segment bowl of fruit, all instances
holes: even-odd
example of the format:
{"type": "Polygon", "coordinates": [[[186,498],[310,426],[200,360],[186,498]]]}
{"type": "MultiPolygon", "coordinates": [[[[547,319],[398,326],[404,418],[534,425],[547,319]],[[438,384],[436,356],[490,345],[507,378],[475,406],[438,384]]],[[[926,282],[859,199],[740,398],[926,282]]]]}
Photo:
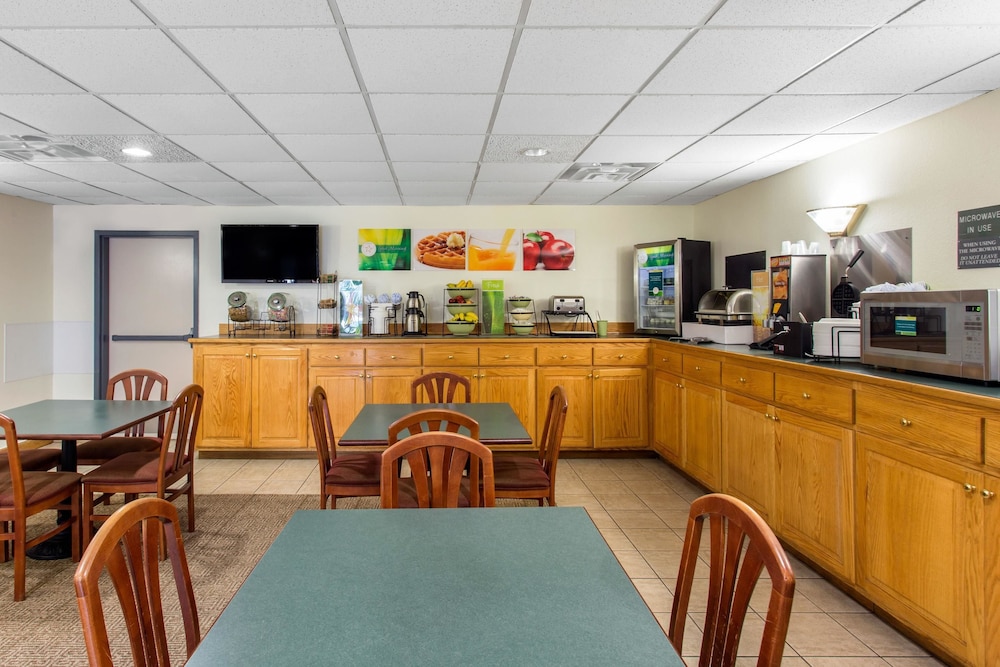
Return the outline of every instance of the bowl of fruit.
{"type": "Polygon", "coordinates": [[[452,303],[450,300],[446,306],[450,315],[456,315],[462,313],[471,313],[476,311],[476,304],[468,301],[452,303]]]}
{"type": "Polygon", "coordinates": [[[453,283],[448,283],[446,286],[447,293],[449,297],[449,301],[460,296],[465,299],[469,299],[475,295],[476,291],[471,280],[463,280],[453,283]]]}
{"type": "Polygon", "coordinates": [[[517,308],[510,311],[511,316],[515,323],[521,324],[530,322],[534,314],[531,310],[524,308],[517,308]]]}
{"type": "Polygon", "coordinates": [[[528,335],[533,331],[534,325],[530,323],[514,323],[511,325],[516,335],[528,335]]]}
{"type": "Polygon", "coordinates": [[[476,314],[471,311],[466,313],[460,313],[453,315],[451,319],[445,323],[447,328],[453,335],[462,336],[470,334],[473,330],[478,322],[478,318],[476,314]]]}
{"type": "Polygon", "coordinates": [[[530,305],[531,301],[528,297],[516,296],[508,299],[509,304],[512,308],[521,309],[525,309],[530,305]]]}

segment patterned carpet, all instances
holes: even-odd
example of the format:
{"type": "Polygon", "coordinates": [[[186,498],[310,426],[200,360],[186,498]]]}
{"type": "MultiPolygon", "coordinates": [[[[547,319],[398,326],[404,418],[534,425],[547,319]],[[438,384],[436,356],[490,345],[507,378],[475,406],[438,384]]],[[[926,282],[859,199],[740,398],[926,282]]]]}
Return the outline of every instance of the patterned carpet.
{"type": "MultiPolygon", "coordinates": [[[[312,495],[205,495],[196,498],[196,531],[184,535],[202,631],[206,632],[292,514],[298,509],[318,509],[318,499],[312,495]]],[[[76,565],[71,560],[37,561],[29,560],[27,566],[27,600],[18,603],[12,602],[13,580],[13,563],[0,563],[0,664],[4,667],[70,667],[87,664],[72,580],[76,565]]],[[[103,596],[116,664],[132,664],[124,628],[113,592],[109,589],[103,596]]],[[[182,626],[169,624],[171,619],[179,621],[176,596],[169,579],[164,578],[164,598],[168,619],[168,635],[176,639],[171,649],[171,665],[183,664],[185,657],[182,626]]],[[[375,508],[378,498],[339,500],[339,508],[375,508]]],[[[182,527],[186,525],[186,511],[179,502],[182,527]]],[[[52,521],[53,517],[43,514],[34,520],[52,521]]]]}

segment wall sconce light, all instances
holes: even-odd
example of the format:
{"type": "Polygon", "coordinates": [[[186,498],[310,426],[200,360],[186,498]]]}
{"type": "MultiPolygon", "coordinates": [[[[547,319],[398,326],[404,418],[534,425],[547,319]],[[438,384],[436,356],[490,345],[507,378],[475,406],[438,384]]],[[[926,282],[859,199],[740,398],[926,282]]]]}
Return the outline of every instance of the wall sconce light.
{"type": "Polygon", "coordinates": [[[832,237],[848,236],[867,207],[866,203],[857,205],[821,208],[807,211],[807,213],[817,225],[832,237]]]}

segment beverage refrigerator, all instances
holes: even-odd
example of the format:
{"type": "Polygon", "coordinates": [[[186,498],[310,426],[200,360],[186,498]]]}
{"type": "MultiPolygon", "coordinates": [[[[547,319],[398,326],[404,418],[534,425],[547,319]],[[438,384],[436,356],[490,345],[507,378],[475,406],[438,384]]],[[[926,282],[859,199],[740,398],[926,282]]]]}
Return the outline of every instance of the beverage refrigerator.
{"type": "Polygon", "coordinates": [[[695,311],[700,298],[711,289],[712,274],[710,242],[680,238],[672,240],[639,244],[634,246],[635,332],[671,336],[682,336],[682,322],[695,320],[695,311]]]}

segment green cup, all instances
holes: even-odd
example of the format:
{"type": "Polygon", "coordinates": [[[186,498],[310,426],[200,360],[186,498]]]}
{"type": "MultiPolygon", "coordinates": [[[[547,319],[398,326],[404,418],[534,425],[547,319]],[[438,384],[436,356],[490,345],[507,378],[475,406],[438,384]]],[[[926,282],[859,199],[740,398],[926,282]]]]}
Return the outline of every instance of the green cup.
{"type": "Polygon", "coordinates": [[[608,332],[608,320],[596,320],[597,337],[606,337],[608,332]]]}

